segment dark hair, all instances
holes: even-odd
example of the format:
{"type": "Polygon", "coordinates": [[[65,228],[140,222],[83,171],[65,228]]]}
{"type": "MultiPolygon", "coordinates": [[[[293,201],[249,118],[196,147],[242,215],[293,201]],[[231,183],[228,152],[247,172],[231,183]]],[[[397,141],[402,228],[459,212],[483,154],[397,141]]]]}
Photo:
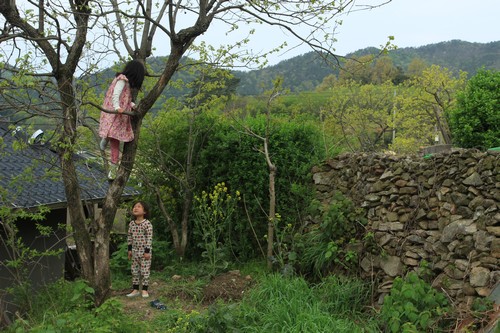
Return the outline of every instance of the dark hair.
{"type": "Polygon", "coordinates": [[[142,201],[138,200],[140,201],[135,201],[132,206],[132,211],[133,209],[133,207],[137,204],[141,204],[144,210],[144,217],[147,217],[149,214],[149,208],[148,204],[143,201],[142,201]]]}
{"type": "Polygon", "coordinates": [[[139,60],[133,60],[128,62],[122,72],[117,73],[116,76],[122,74],[126,76],[129,82],[131,88],[140,89],[144,80],[145,74],[145,70],[144,66],[139,60]]]}

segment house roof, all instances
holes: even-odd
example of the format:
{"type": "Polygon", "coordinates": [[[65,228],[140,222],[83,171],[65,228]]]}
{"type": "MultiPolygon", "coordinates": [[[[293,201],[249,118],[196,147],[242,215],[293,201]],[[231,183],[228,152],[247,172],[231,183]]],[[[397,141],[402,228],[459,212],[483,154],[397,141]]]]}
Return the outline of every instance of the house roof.
{"type": "MultiPolygon", "coordinates": [[[[0,175],[0,205],[16,208],[31,208],[43,205],[53,208],[57,206],[65,207],[67,203],[61,172],[58,154],[50,148],[50,144],[43,143],[40,136],[36,137],[40,132],[35,132],[33,136],[29,137],[22,131],[12,131],[0,126],[0,175]],[[5,190],[3,194],[1,189],[5,190]]],[[[109,184],[105,173],[100,165],[86,158],[76,155],[74,157],[81,190],[82,200],[101,200],[105,197],[109,184]]],[[[137,195],[139,192],[127,186],[122,193],[124,197],[137,195]]]]}

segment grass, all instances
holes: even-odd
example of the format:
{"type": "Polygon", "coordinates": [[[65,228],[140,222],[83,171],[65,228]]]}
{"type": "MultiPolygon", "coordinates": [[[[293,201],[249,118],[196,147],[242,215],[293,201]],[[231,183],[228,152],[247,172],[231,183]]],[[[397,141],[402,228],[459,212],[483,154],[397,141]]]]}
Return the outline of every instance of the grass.
{"type": "MultiPolygon", "coordinates": [[[[376,321],[372,319],[373,313],[363,312],[364,306],[360,304],[351,304],[352,298],[348,297],[341,299],[336,298],[336,291],[348,289],[354,292],[358,290],[353,286],[360,286],[356,280],[332,280],[327,289],[324,285],[317,287],[312,287],[301,277],[286,278],[276,274],[271,274],[263,278],[258,285],[240,305],[240,311],[245,332],[340,332],[379,332],[376,321]],[[345,311],[346,307],[353,310],[345,311]],[[341,313],[335,310],[342,309],[341,313]],[[329,294],[325,293],[328,288],[329,294]]],[[[365,299],[364,304],[369,300],[365,299]]]]}
{"type": "MultiPolygon", "coordinates": [[[[124,297],[112,298],[99,309],[93,309],[88,301],[90,294],[81,281],[70,283],[62,280],[49,289],[50,298],[45,292],[32,300],[37,309],[51,309],[47,311],[28,314],[22,322],[18,322],[4,332],[46,332],[81,331],[93,325],[93,331],[129,332],[140,326],[143,332],[189,333],[270,332],[302,333],[339,332],[379,332],[374,313],[367,306],[370,299],[370,288],[363,283],[352,279],[331,277],[316,285],[311,285],[301,277],[284,277],[278,274],[267,273],[264,262],[251,262],[238,268],[243,276],[251,275],[255,283],[253,287],[240,302],[223,303],[221,300],[209,305],[202,305],[203,287],[209,282],[208,278],[198,276],[199,266],[195,263],[184,263],[178,267],[171,267],[153,274],[152,279],[160,282],[155,290],[163,299],[168,301],[168,311],[152,311],[146,302],[142,305],[152,314],[148,317],[143,315],[148,311],[139,311],[132,307],[125,308],[124,297]],[[183,278],[176,281],[171,280],[174,272],[183,278]]],[[[114,275],[113,288],[129,287],[131,277],[124,275],[114,275]]],[[[139,303],[128,304],[134,306],[139,303]]]]}

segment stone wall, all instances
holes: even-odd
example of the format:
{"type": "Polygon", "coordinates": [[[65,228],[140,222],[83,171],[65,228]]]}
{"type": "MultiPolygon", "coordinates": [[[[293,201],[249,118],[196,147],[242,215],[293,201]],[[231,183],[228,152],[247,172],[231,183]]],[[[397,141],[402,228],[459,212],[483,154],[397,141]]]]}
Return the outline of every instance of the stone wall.
{"type": "Polygon", "coordinates": [[[418,157],[401,157],[383,154],[344,154],[313,169],[313,177],[318,199],[325,204],[329,203],[335,191],[339,191],[352,200],[356,206],[364,207],[368,221],[368,230],[374,233],[376,241],[383,251],[384,255],[375,256],[365,252],[360,252],[360,265],[365,276],[378,277],[380,301],[389,290],[395,277],[404,275],[408,271],[417,269],[423,259],[428,262],[433,274],[433,285],[443,290],[462,305],[470,304],[473,297],[486,297],[500,280],[500,153],[491,151],[485,153],[472,150],[462,150],[449,153],[436,154],[428,158],[418,157]]]}

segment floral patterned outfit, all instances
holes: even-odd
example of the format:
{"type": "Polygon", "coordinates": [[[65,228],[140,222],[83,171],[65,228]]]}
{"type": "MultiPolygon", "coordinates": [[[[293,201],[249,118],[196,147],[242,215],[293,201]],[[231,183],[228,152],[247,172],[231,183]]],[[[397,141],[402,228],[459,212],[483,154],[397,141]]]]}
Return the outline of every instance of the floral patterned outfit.
{"type": "MultiPolygon", "coordinates": [[[[119,148],[119,142],[129,142],[134,139],[134,135],[131,123],[130,116],[122,114],[114,114],[101,111],[99,129],[99,137],[110,139],[111,153],[111,161],[116,164],[118,162],[119,148]]],[[[113,95],[115,87],[120,80],[126,81],[125,83],[119,97],[119,107],[123,109],[124,112],[131,112],[133,106],[131,89],[126,76],[121,74],[115,77],[107,91],[102,107],[107,110],[111,110],[116,111],[117,107],[113,102],[113,95]]]]}
{"type": "Polygon", "coordinates": [[[137,291],[139,288],[140,280],[142,276],[142,290],[147,290],[149,282],[151,259],[144,259],[144,253],[152,253],[153,228],[151,222],[145,218],[142,222],[138,223],[134,220],[129,223],[127,242],[129,251],[132,251],[132,262],[131,269],[133,280],[133,288],[137,291]]]}

